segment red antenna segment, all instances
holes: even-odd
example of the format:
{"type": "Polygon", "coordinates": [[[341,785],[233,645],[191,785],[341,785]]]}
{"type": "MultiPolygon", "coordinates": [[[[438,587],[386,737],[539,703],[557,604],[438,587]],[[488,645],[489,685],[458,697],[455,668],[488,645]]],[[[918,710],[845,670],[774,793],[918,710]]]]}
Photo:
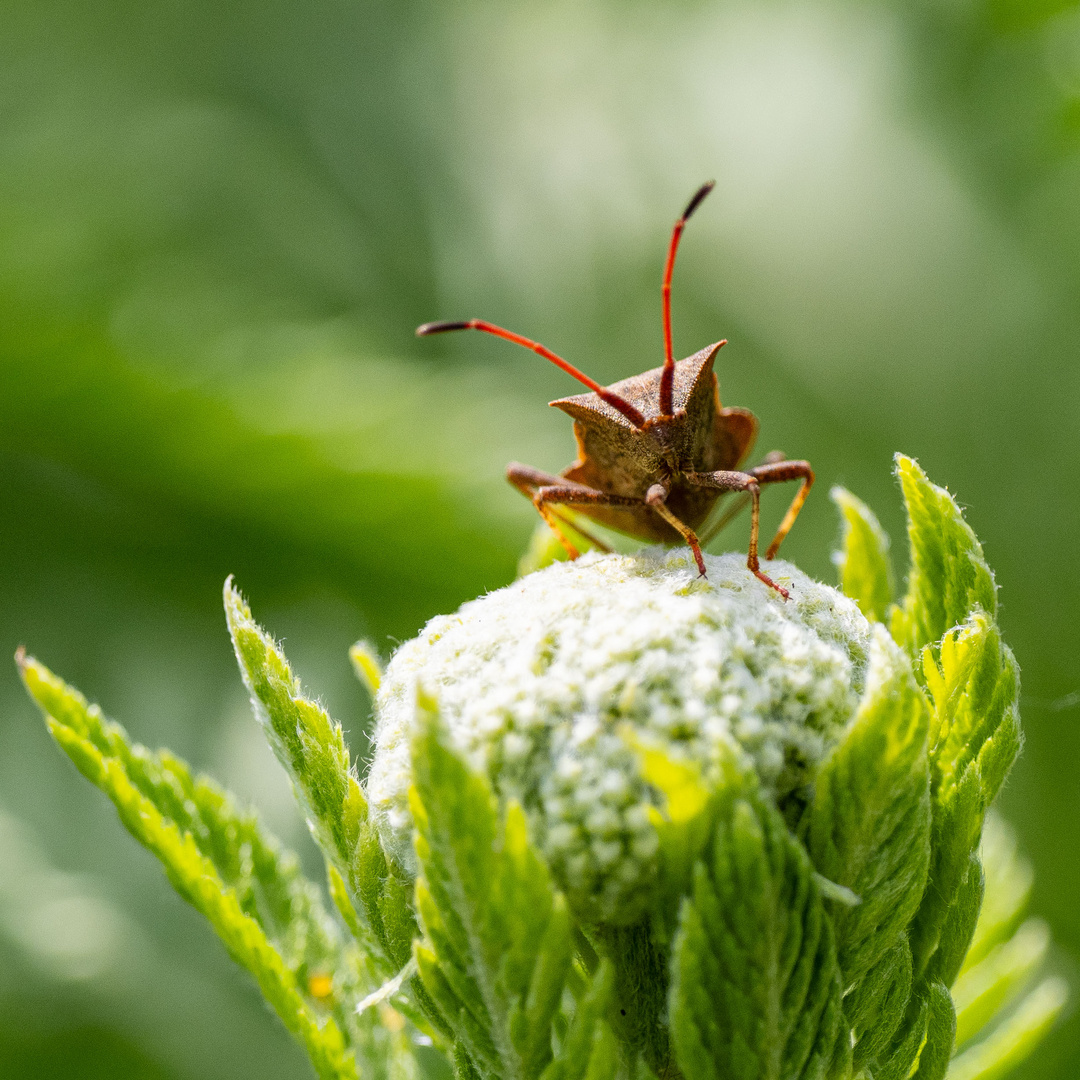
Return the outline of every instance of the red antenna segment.
{"type": "Polygon", "coordinates": [[[662,288],[662,313],[665,351],[665,361],[660,381],[659,400],[659,415],[664,416],[671,416],[673,411],[673,385],[675,365],[673,350],[670,297],[673,272],[677,249],[685,224],[700,204],[715,186],[715,181],[708,181],[695,193],[681,216],[675,224],[668,249],[662,288]]]}
{"type": "Polygon", "coordinates": [[[637,428],[644,428],[646,421],[644,415],[630,403],[618,395],[606,389],[565,360],[537,342],[482,320],[474,319],[465,321],[432,322],[418,326],[416,336],[426,336],[445,332],[470,329],[482,331],[507,340],[531,350],[550,361],[586,386],[623,415],[637,428]]]}

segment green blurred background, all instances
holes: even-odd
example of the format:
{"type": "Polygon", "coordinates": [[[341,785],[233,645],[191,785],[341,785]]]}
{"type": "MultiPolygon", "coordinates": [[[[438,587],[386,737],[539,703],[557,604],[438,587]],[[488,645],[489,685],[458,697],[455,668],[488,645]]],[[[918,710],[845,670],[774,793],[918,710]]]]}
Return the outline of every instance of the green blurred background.
{"type": "MultiPolygon", "coordinates": [[[[153,746],[167,744],[257,803],[270,825],[319,871],[284,782],[250,718],[225,631],[219,589],[229,572],[363,752],[369,704],[347,669],[347,645],[366,635],[386,654],[432,615],[508,581],[535,522],[532,509],[501,478],[510,458],[557,470],[573,456],[568,421],[544,402],[577,390],[566,376],[520,349],[473,334],[417,342],[411,329],[427,319],[482,316],[538,338],[606,383],[660,362],[659,278],[670,224],[694,188],[714,176],[718,189],[687,230],[674,287],[676,354],[728,337],[719,368],[723,400],[752,408],[763,421],[760,447],[811,459],[821,480],[784,552],[826,580],[838,528],[826,489],[841,481],[876,508],[906,561],[890,454],[903,449],[960,496],[999,576],[1006,633],[1022,664],[1027,747],[1002,800],[1038,870],[1034,906],[1053,925],[1065,970],[1080,951],[1080,664],[1080,520],[1080,8],[1061,0],[744,0],[733,2],[409,2],[242,0],[4,0],[0,41],[0,654],[23,643],[153,746]]],[[[10,667],[0,678],[0,1077],[270,1079],[307,1076],[305,1062],[206,929],[51,743],[10,667]]],[[[1061,1025],[1022,1076],[1073,1078],[1080,1065],[1076,1016],[1061,1025]]],[[[743,547],[745,520],[713,546],[743,547]]],[[[767,495],[772,524],[787,500],[767,495]]]]}

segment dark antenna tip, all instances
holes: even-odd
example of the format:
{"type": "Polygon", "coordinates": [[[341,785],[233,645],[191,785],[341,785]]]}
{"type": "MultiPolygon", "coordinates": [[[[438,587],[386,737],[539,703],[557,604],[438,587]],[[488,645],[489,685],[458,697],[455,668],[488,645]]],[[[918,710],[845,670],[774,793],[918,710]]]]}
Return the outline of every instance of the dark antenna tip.
{"type": "Polygon", "coordinates": [[[452,331],[469,329],[471,324],[467,321],[437,321],[420,325],[414,333],[419,337],[428,336],[440,333],[452,331]]]}
{"type": "Polygon", "coordinates": [[[682,216],[684,222],[691,216],[701,203],[715,187],[715,181],[711,180],[702,185],[694,195],[688,204],[682,216]]]}

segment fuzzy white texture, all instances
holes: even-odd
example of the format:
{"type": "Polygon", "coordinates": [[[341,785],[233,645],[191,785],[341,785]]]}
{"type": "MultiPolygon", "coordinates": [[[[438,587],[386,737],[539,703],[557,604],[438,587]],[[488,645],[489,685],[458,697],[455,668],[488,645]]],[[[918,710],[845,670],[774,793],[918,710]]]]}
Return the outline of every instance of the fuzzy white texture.
{"type": "Polygon", "coordinates": [[[658,798],[640,777],[637,757],[626,739],[627,724],[644,740],[678,758],[715,763],[723,748],[736,748],[780,801],[804,786],[852,714],[864,688],[871,627],[853,602],[781,560],[768,564],[770,574],[792,592],[787,602],[748,572],[743,555],[706,556],[708,580],[701,580],[685,550],[649,550],[635,555],[590,555],[538,571],[428,623],[421,634],[397,650],[384,675],[376,703],[375,752],[366,788],[385,849],[405,868],[415,872],[407,794],[410,783],[410,743],[418,684],[435,697],[455,745],[490,780],[501,799],[516,798],[529,813],[534,833],[558,881],[581,916],[604,922],[627,922],[639,915],[656,869],[658,840],[648,812],[658,798]]]}

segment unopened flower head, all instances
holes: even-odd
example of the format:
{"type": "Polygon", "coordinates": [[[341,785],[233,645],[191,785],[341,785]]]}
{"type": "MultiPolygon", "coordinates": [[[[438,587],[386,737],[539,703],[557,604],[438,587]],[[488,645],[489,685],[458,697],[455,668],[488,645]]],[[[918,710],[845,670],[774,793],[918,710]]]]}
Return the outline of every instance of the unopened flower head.
{"type": "Polygon", "coordinates": [[[573,563],[559,563],[431,621],[419,636],[400,648],[386,670],[377,702],[376,749],[367,787],[385,847],[403,867],[414,870],[408,802],[410,741],[418,685],[434,696],[455,744],[486,775],[501,798],[517,798],[529,814],[536,839],[575,909],[589,920],[622,923],[640,915],[656,870],[658,840],[649,814],[659,797],[640,777],[638,757],[627,732],[679,759],[700,761],[706,768],[735,749],[782,806],[798,799],[851,714],[864,688],[871,627],[854,603],[785,562],[770,563],[770,573],[792,591],[787,603],[753,576],[740,555],[707,557],[708,581],[701,580],[683,552],[648,552],[635,556],[586,556],[573,563]]]}

